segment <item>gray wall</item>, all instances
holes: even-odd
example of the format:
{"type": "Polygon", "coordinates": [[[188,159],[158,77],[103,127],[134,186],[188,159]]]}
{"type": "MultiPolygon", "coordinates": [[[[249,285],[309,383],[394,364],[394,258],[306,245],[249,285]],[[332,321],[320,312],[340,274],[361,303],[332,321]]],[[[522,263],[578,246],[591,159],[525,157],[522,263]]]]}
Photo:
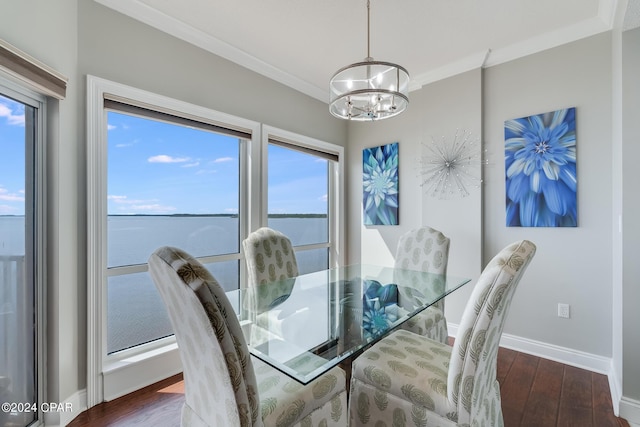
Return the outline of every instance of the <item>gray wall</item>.
{"type": "MultiPolygon", "coordinates": [[[[342,145],[347,141],[348,223],[349,261],[372,260],[390,262],[400,233],[426,222],[440,221],[435,207],[444,204],[427,199],[419,186],[416,159],[421,152],[420,141],[438,133],[450,134],[452,127],[466,127],[482,133],[490,165],[486,167],[481,203],[471,200],[469,217],[483,218],[481,228],[467,242],[479,259],[467,258],[459,268],[473,273],[504,245],[516,239],[529,238],[538,245],[539,251],[520,287],[506,327],[509,334],[611,358],[612,296],[612,233],[618,220],[612,217],[611,90],[611,34],[604,34],[484,70],[466,73],[426,87],[411,94],[412,104],[405,115],[383,122],[350,125],[330,117],[326,105],[89,1],[61,0],[54,2],[23,0],[3,3],[0,19],[0,37],[70,77],[67,100],[52,103],[51,115],[59,125],[51,130],[48,143],[48,319],[47,376],[50,401],[63,400],[86,387],[86,339],[85,128],[85,74],[91,74],[342,145]],[[568,229],[506,228],[504,222],[503,120],[571,106],[577,107],[578,197],[579,227],[568,229]],[[400,227],[363,228],[361,217],[361,148],[399,140],[401,161],[400,227]],[[572,319],[556,318],[557,302],[572,304],[572,319]],[[454,112],[460,120],[451,119],[454,112]]],[[[640,32],[636,30],[624,34],[624,250],[624,315],[623,384],[625,396],[640,401],[640,351],[636,326],[640,321],[635,303],[640,299],[637,282],[640,232],[636,221],[640,199],[636,189],[640,126],[637,116],[640,106],[637,76],[640,70],[640,32]]],[[[447,303],[447,316],[456,324],[463,301],[447,303]]],[[[464,216],[452,220],[464,223],[464,216]]]]}
{"type": "MultiPolygon", "coordinates": [[[[384,121],[355,123],[350,125],[347,151],[348,219],[349,263],[363,262],[393,265],[397,243],[400,235],[423,224],[438,229],[451,239],[448,271],[460,276],[477,278],[481,269],[482,233],[481,221],[482,217],[481,202],[482,188],[470,188],[470,196],[463,198],[440,199],[427,194],[421,185],[420,160],[429,154],[423,146],[443,137],[451,144],[457,130],[470,132],[479,140],[481,136],[481,103],[482,71],[478,69],[434,83],[410,94],[410,106],[402,115],[384,121]],[[399,145],[399,226],[363,226],[362,211],[362,149],[398,141],[399,145]]],[[[448,297],[445,308],[448,322],[458,323],[472,287],[468,286],[448,297]]],[[[476,170],[479,179],[481,167],[476,170]]]]}
{"type": "MultiPolygon", "coordinates": [[[[640,311],[637,306],[640,299],[640,264],[638,257],[640,253],[640,225],[638,221],[640,217],[640,193],[638,186],[640,175],[637,159],[640,158],[640,78],[640,28],[623,33],[623,89],[622,93],[623,109],[623,230],[623,337],[623,396],[640,401],[640,342],[638,325],[640,325],[640,311]]],[[[634,421],[640,423],[640,418],[634,421]]]]}
{"type": "Polygon", "coordinates": [[[51,102],[51,123],[59,125],[50,130],[47,182],[49,241],[48,245],[47,310],[47,363],[48,401],[63,401],[86,387],[86,185],[86,128],[86,75],[90,74],[274,126],[344,146],[347,135],[347,124],[332,117],[323,103],[124,16],[89,0],[61,0],[55,1],[25,0],[16,2],[3,2],[0,17],[0,37],[69,77],[67,97],[63,102],[51,102]]]}
{"type": "MultiPolygon", "coordinates": [[[[349,251],[349,261],[390,262],[398,237],[402,232],[422,224],[440,227],[445,234],[454,234],[469,227],[470,218],[483,218],[482,222],[473,223],[476,231],[452,237],[449,273],[469,275],[479,268],[471,255],[455,253],[459,247],[470,248],[471,253],[484,253],[482,263],[486,263],[507,244],[519,239],[529,239],[538,246],[538,251],[517,292],[505,330],[508,334],[607,358],[611,357],[612,297],[611,223],[612,154],[608,142],[611,138],[611,36],[607,33],[485,69],[481,82],[472,72],[433,84],[411,93],[411,106],[404,115],[386,121],[353,125],[349,131],[349,241],[355,244],[349,251]],[[509,228],[505,226],[504,120],[555,110],[573,106],[577,108],[578,228],[509,228]],[[456,127],[482,129],[488,164],[484,169],[482,202],[473,202],[466,208],[456,206],[450,201],[431,200],[420,190],[415,158],[420,154],[420,138],[436,133],[452,134],[456,127]],[[400,140],[400,227],[363,227],[361,219],[361,148],[400,140]],[[571,304],[571,319],[557,318],[558,302],[571,304]],[[448,211],[445,219],[436,214],[441,209],[448,211]],[[474,209],[482,204],[482,215],[474,209]]],[[[446,314],[449,322],[458,323],[462,307],[455,294],[448,301],[446,314]]]]}
{"type": "Polygon", "coordinates": [[[92,1],[80,1],[79,6],[79,40],[78,49],[79,73],[83,77],[89,74],[220,111],[340,145],[345,145],[347,124],[329,115],[327,105],[276,82],[152,28],[92,1]]]}
{"type": "Polygon", "coordinates": [[[49,105],[50,126],[47,137],[48,162],[47,185],[48,269],[46,281],[47,305],[47,359],[46,372],[48,393],[47,401],[61,401],[85,386],[84,355],[85,351],[84,330],[85,317],[80,317],[86,303],[78,289],[84,286],[84,263],[81,248],[84,230],[79,227],[85,220],[81,217],[85,207],[79,204],[85,199],[81,194],[82,172],[84,161],[79,149],[79,112],[83,107],[79,94],[81,85],[77,72],[77,0],[46,2],[35,0],[3,2],[0,17],[0,37],[25,52],[67,76],[69,80],[66,99],[60,102],[52,101],[49,105]]]}
{"type": "Polygon", "coordinates": [[[611,81],[611,35],[606,33],[497,66],[485,70],[483,111],[486,148],[491,153],[495,153],[496,167],[487,167],[486,172],[484,208],[485,254],[492,254],[513,240],[527,238],[537,245],[539,251],[524,277],[525,282],[515,295],[510,315],[505,328],[506,333],[595,355],[611,358],[612,292],[612,224],[611,81]],[[506,228],[505,223],[505,196],[504,157],[504,120],[576,106],[578,228],[506,228]],[[559,302],[571,304],[571,318],[567,320],[556,317],[559,302]]]}

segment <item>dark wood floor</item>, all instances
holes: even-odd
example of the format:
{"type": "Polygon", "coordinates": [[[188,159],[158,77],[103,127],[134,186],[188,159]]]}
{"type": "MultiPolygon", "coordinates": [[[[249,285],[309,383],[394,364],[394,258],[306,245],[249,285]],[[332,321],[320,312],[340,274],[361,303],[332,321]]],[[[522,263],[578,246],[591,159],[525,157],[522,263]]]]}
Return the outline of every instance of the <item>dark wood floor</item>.
{"type": "MultiPolygon", "coordinates": [[[[501,347],[498,357],[498,377],[501,387],[503,414],[506,427],[532,426],[539,427],[557,426],[596,427],[630,427],[626,420],[614,417],[607,377],[603,375],[507,349],[501,347]]],[[[78,416],[68,427],[139,426],[168,427],[179,426],[181,406],[184,400],[184,385],[181,374],[168,379],[110,402],[100,404],[78,416]]]]}

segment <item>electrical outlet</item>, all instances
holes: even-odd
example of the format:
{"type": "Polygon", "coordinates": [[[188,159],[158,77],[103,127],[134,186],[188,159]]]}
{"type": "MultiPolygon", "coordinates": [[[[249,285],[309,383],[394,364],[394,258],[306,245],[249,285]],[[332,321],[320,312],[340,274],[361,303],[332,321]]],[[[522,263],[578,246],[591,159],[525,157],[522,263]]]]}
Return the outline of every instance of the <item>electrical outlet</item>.
{"type": "Polygon", "coordinates": [[[570,306],[569,304],[559,303],[558,306],[558,317],[563,318],[570,318],[570,306]]]}

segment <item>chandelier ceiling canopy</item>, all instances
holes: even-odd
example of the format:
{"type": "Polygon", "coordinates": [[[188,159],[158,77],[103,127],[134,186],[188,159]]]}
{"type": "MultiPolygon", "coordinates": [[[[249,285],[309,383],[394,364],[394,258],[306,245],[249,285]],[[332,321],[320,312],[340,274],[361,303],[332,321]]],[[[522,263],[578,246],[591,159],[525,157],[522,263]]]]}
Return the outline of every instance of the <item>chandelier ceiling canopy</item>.
{"type": "Polygon", "coordinates": [[[367,57],[362,61],[343,67],[334,74],[330,81],[330,113],[338,118],[357,121],[378,120],[395,116],[404,111],[408,105],[409,74],[405,68],[394,63],[374,60],[370,55],[370,0],[367,0],[367,57]]]}

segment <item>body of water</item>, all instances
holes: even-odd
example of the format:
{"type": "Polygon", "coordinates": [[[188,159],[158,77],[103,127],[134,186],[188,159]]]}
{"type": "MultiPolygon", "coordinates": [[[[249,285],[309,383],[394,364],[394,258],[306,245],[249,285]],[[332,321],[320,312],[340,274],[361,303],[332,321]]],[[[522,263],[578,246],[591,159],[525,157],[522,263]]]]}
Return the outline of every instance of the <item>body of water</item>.
{"type": "MultiPolygon", "coordinates": [[[[108,216],[108,229],[107,263],[109,267],[145,264],[153,251],[159,247],[167,245],[178,247],[197,257],[237,253],[241,244],[239,237],[239,221],[237,217],[222,216],[108,216]]],[[[162,301],[148,273],[138,273],[107,277],[107,307],[108,353],[114,352],[171,335],[172,329],[162,301]]],[[[269,226],[282,232],[290,238],[294,246],[326,242],[328,234],[328,222],[326,218],[294,217],[269,218],[269,226]]],[[[24,255],[24,217],[0,216],[0,255],[24,255]]],[[[237,289],[239,282],[239,262],[234,260],[206,265],[225,290],[237,289]]],[[[326,268],[328,261],[327,249],[298,252],[296,256],[301,274],[326,268]]]]}

